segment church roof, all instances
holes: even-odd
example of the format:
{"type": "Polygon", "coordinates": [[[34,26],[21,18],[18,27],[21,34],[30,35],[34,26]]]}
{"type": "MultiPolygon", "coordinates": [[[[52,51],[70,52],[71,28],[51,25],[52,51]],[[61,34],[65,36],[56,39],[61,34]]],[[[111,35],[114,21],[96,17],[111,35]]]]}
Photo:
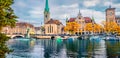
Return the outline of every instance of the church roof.
{"type": "Polygon", "coordinates": [[[62,24],[59,20],[55,20],[51,19],[45,23],[48,24],[55,24],[59,25],[62,24]]]}
{"type": "Polygon", "coordinates": [[[92,21],[93,20],[89,17],[84,17],[86,23],[91,23],[92,21]]]}

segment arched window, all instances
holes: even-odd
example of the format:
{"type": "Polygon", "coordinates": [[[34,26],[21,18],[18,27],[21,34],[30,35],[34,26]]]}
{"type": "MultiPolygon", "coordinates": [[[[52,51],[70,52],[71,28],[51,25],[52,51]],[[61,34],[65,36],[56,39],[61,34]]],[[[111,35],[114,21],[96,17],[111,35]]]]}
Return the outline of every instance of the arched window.
{"type": "Polygon", "coordinates": [[[51,32],[51,24],[50,26],[50,34],[51,32]]]}
{"type": "Polygon", "coordinates": [[[49,32],[49,25],[48,28],[47,27],[48,30],[48,34],[49,32]]]}

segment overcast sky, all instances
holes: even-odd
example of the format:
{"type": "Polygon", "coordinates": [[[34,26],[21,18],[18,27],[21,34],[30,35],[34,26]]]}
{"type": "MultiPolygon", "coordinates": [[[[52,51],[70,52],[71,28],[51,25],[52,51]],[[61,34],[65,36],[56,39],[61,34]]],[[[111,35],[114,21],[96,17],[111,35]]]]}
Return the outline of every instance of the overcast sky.
{"type": "MultiPolygon", "coordinates": [[[[65,20],[67,16],[68,18],[72,17],[76,17],[78,14],[80,8],[81,13],[83,17],[90,17],[94,16],[96,22],[99,23],[104,20],[105,20],[105,9],[109,7],[110,3],[112,6],[112,7],[116,8],[116,15],[120,15],[120,0],[110,0],[112,1],[108,0],[49,0],[50,15],[51,17],[52,18],[60,20],[63,24],[65,24],[65,20]]],[[[27,22],[33,24],[35,26],[41,26],[41,22],[43,24],[44,19],[44,15],[43,11],[44,13],[45,4],[45,0],[14,0],[14,4],[12,5],[12,9],[13,7],[15,14],[20,18],[16,19],[21,22],[21,21],[23,22],[27,22]]]]}

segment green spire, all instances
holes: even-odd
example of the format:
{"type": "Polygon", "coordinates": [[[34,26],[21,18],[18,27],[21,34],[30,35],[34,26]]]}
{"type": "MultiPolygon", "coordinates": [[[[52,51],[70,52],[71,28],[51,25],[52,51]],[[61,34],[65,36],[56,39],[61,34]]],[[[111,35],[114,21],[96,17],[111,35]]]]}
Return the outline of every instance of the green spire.
{"type": "Polygon", "coordinates": [[[46,12],[49,12],[49,9],[48,0],[46,0],[45,9],[46,12]]]}

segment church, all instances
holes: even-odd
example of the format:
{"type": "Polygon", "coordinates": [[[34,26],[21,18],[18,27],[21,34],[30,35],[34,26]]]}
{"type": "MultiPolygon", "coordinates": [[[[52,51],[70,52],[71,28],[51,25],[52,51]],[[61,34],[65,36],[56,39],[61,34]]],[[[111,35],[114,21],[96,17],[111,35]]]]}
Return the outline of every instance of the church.
{"type": "Polygon", "coordinates": [[[46,0],[46,2],[44,12],[44,22],[45,34],[62,34],[63,32],[63,26],[64,26],[59,20],[53,19],[50,17],[50,13],[49,8],[48,0],[46,0]]]}

